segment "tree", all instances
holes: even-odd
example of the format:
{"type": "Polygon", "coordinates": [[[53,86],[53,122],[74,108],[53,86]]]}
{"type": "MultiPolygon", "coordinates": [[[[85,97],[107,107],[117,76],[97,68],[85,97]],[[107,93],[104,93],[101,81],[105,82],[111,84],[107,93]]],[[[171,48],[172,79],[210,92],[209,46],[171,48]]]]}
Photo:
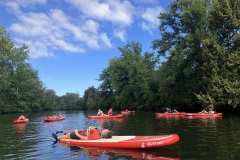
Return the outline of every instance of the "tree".
{"type": "Polygon", "coordinates": [[[107,69],[103,69],[103,70],[99,77],[100,78],[97,80],[102,82],[99,87],[100,95],[101,93],[100,98],[100,102],[101,106],[107,109],[112,108],[118,108],[118,107],[115,101],[115,95],[113,90],[111,81],[110,76],[109,68],[105,68],[107,69]]]}
{"type": "Polygon", "coordinates": [[[43,83],[39,80],[37,71],[33,69],[29,63],[26,63],[26,60],[28,60],[28,52],[27,47],[23,43],[22,47],[17,48],[11,40],[9,34],[6,33],[4,27],[0,26],[0,112],[4,113],[19,112],[25,112],[39,110],[41,109],[41,105],[43,93],[43,83]]]}
{"type": "Polygon", "coordinates": [[[180,104],[192,105],[198,101],[194,93],[198,93],[203,88],[202,77],[203,72],[201,67],[203,62],[201,56],[202,58],[202,39],[206,33],[205,33],[207,21],[206,11],[207,11],[209,5],[207,1],[191,0],[177,0],[171,3],[166,12],[160,14],[159,19],[161,23],[160,28],[161,35],[161,39],[152,41],[153,46],[152,47],[158,51],[159,56],[163,56],[166,60],[165,64],[160,65],[159,74],[159,82],[161,87],[163,87],[159,89],[161,95],[164,99],[163,103],[166,105],[182,105],[180,104]]]}
{"type": "Polygon", "coordinates": [[[66,94],[60,97],[59,97],[58,101],[60,105],[61,105],[59,109],[64,110],[76,110],[81,108],[81,106],[77,106],[80,104],[80,95],[77,93],[66,93],[66,94]]]}
{"type": "Polygon", "coordinates": [[[165,99],[163,103],[168,104],[175,102],[178,104],[184,103],[189,105],[199,101],[199,105],[203,104],[205,108],[210,108],[222,106],[232,106],[236,107],[239,103],[239,75],[239,27],[240,29],[239,16],[240,4],[239,0],[214,0],[210,1],[206,0],[178,0],[172,2],[166,12],[160,14],[159,19],[161,22],[160,28],[162,39],[153,41],[153,48],[158,50],[159,56],[166,56],[166,63],[160,67],[159,77],[166,79],[164,80],[160,80],[161,85],[160,92],[161,96],[170,96],[170,99],[165,99]],[[169,72],[164,74],[164,70],[169,72]]]}
{"type": "MultiPolygon", "coordinates": [[[[154,69],[158,58],[153,58],[154,54],[146,52],[142,56],[142,47],[140,43],[134,42],[129,42],[126,46],[118,48],[121,53],[120,58],[114,58],[110,60],[108,68],[104,70],[102,75],[106,75],[102,79],[104,83],[108,82],[108,89],[112,88],[111,89],[114,93],[116,102],[119,107],[120,105],[122,109],[132,107],[132,109],[148,109],[152,108],[154,98],[153,97],[154,95],[150,89],[150,85],[152,81],[154,69]]],[[[102,83],[102,89],[106,85],[102,83]]]]}
{"type": "Polygon", "coordinates": [[[240,52],[239,48],[240,42],[240,0],[221,0],[223,1],[212,0],[211,7],[209,13],[209,28],[207,36],[203,40],[203,56],[204,64],[203,62],[204,77],[203,75],[205,87],[204,91],[196,95],[204,104],[206,108],[212,108],[222,106],[230,106],[237,107],[240,103],[239,94],[240,96],[240,52]]]}

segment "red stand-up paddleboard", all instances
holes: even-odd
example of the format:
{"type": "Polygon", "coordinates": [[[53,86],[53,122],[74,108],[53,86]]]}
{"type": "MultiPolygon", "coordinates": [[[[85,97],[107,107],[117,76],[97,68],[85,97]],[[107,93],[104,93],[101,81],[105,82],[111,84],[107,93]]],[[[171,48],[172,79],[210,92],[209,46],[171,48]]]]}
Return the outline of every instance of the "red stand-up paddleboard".
{"type": "Polygon", "coordinates": [[[60,142],[65,143],[72,145],[86,146],[101,147],[120,148],[154,148],[171,145],[179,141],[179,136],[176,134],[173,134],[169,135],[149,136],[113,136],[112,138],[106,139],[88,140],[84,140],[64,139],[60,139],[60,142]]]}

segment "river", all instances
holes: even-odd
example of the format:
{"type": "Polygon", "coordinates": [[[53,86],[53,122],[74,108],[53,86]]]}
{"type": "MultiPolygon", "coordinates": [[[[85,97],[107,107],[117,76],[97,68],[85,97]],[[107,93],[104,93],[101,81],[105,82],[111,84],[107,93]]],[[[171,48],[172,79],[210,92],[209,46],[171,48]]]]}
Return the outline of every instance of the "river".
{"type": "Polygon", "coordinates": [[[97,159],[101,160],[112,159],[126,160],[131,159],[149,159],[172,160],[240,160],[240,116],[237,114],[223,114],[222,118],[199,118],[189,119],[181,116],[156,118],[154,112],[138,111],[126,116],[122,119],[118,120],[98,120],[88,119],[87,116],[95,114],[96,111],[57,111],[55,112],[48,112],[28,113],[24,115],[29,118],[29,122],[25,124],[13,124],[13,120],[20,116],[20,114],[6,114],[0,115],[0,129],[1,133],[0,144],[0,160],[11,159],[37,159],[41,160],[56,159],[97,159]],[[70,146],[60,143],[55,143],[51,134],[59,130],[83,129],[90,125],[100,125],[104,128],[112,130],[114,135],[122,136],[127,135],[155,135],[178,134],[180,139],[177,143],[169,146],[153,149],[138,149],[133,150],[127,149],[99,148],[83,148],[79,146],[70,146]],[[67,118],[64,121],[44,123],[42,118],[52,115],[60,114],[67,118]]]}

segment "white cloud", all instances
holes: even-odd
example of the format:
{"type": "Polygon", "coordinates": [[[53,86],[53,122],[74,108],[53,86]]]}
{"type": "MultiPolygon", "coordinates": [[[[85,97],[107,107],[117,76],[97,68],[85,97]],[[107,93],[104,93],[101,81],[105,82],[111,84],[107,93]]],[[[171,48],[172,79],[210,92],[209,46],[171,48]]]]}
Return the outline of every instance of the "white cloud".
{"type": "Polygon", "coordinates": [[[146,30],[151,34],[154,29],[158,28],[159,24],[160,25],[159,21],[157,17],[159,16],[160,12],[163,12],[163,8],[161,7],[156,7],[152,8],[146,8],[142,14],[141,17],[143,21],[140,24],[140,25],[142,28],[142,29],[146,30]]]}
{"type": "Polygon", "coordinates": [[[81,12],[87,17],[95,19],[107,21],[120,25],[127,26],[133,23],[132,17],[134,8],[129,1],[125,1],[121,2],[120,0],[107,0],[104,2],[100,2],[100,0],[91,0],[91,3],[86,3],[86,1],[74,0],[65,0],[68,2],[78,9],[81,12]]]}
{"type": "Polygon", "coordinates": [[[157,0],[133,0],[137,3],[157,3],[159,1],[157,0]]]}
{"type": "MultiPolygon", "coordinates": [[[[124,42],[127,42],[127,33],[126,31],[127,27],[134,28],[132,25],[138,24],[142,29],[147,31],[151,34],[154,29],[158,28],[159,23],[157,16],[164,10],[160,7],[148,8],[139,8],[132,6],[131,1],[121,0],[91,0],[91,3],[87,3],[82,0],[65,0],[67,6],[69,3],[72,11],[68,13],[69,5],[65,8],[59,9],[57,4],[55,9],[50,7],[52,2],[45,0],[8,0],[1,4],[7,7],[18,20],[11,24],[10,29],[14,34],[14,40],[18,43],[25,43],[29,48],[31,58],[46,57],[55,57],[54,53],[59,50],[71,53],[82,53],[89,49],[99,50],[100,49],[113,47],[109,34],[113,34],[112,38],[117,38],[124,42]],[[41,9],[46,9],[46,12],[38,12],[41,9]],[[40,9],[34,7],[41,5],[40,9]],[[73,12],[75,16],[71,16],[73,12]],[[140,19],[141,21],[135,22],[140,19]]],[[[141,3],[155,3],[155,0],[145,0],[141,3]]]]}
{"type": "Polygon", "coordinates": [[[39,5],[37,4],[42,5],[47,3],[47,0],[14,0],[20,5],[26,7],[30,5],[39,5]]]}
{"type": "Polygon", "coordinates": [[[114,36],[119,38],[121,41],[126,42],[126,31],[125,30],[121,30],[117,29],[115,30],[114,31],[114,36]]]}
{"type": "Polygon", "coordinates": [[[47,44],[47,42],[43,40],[37,41],[28,40],[26,39],[14,38],[14,40],[20,44],[21,44],[25,43],[28,47],[28,48],[30,51],[29,56],[32,58],[49,57],[55,57],[53,53],[49,51],[49,48],[48,50],[47,45],[43,45],[43,44],[47,44]]]}
{"type": "Polygon", "coordinates": [[[93,20],[86,20],[86,21],[82,28],[85,32],[86,31],[93,33],[98,33],[99,28],[99,24],[93,20]]]}
{"type": "Polygon", "coordinates": [[[100,49],[104,46],[105,47],[112,47],[110,40],[107,36],[107,33],[99,32],[99,24],[92,20],[84,20],[79,22],[67,15],[60,9],[54,9],[49,12],[49,14],[41,13],[35,13],[31,12],[27,13],[23,13],[20,9],[18,4],[14,3],[9,3],[10,9],[14,9],[14,12],[17,13],[18,22],[14,23],[10,26],[10,30],[15,34],[14,42],[21,43],[25,43],[28,47],[29,45],[30,55],[31,58],[47,57],[54,57],[53,50],[63,50],[67,52],[71,52],[80,53],[85,52],[85,48],[81,48],[86,45],[90,48],[95,49],[100,49]]]}
{"type": "Polygon", "coordinates": [[[107,36],[106,33],[102,33],[101,35],[100,33],[100,38],[103,43],[103,45],[108,47],[111,48],[112,46],[110,42],[110,40],[107,36]]]}

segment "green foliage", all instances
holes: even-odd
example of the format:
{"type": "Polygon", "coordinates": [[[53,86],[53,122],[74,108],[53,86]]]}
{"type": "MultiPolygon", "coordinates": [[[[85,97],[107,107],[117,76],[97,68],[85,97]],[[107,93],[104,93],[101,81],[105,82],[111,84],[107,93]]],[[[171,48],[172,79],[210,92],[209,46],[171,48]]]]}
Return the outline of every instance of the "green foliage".
{"type": "Polygon", "coordinates": [[[174,107],[181,104],[192,105],[196,103],[197,99],[194,93],[201,91],[202,87],[202,70],[201,66],[203,62],[201,58],[202,52],[201,41],[205,34],[204,30],[206,29],[207,20],[206,11],[208,7],[208,3],[206,1],[190,0],[178,0],[171,3],[166,12],[160,14],[159,18],[161,22],[160,28],[162,39],[153,41],[153,48],[158,50],[159,56],[165,56],[166,61],[159,68],[158,74],[159,88],[159,92],[161,100],[161,104],[174,107]]]}
{"type": "Polygon", "coordinates": [[[58,98],[58,102],[60,105],[58,108],[58,109],[63,110],[76,110],[82,108],[82,106],[78,106],[82,104],[80,96],[78,93],[66,93],[66,94],[58,98]]]}
{"type": "Polygon", "coordinates": [[[42,87],[43,89],[42,82],[38,78],[38,72],[32,69],[32,68],[29,64],[25,62],[28,58],[28,54],[27,47],[23,44],[22,47],[17,48],[13,43],[3,27],[0,27],[0,112],[4,113],[15,112],[24,112],[40,110],[41,104],[41,97],[43,93],[42,87]]]}
{"type": "MultiPolygon", "coordinates": [[[[114,58],[110,60],[108,68],[104,70],[100,76],[100,79],[102,82],[100,89],[102,93],[102,98],[107,99],[112,103],[114,99],[116,103],[111,107],[114,108],[114,105],[119,106],[123,109],[131,107],[133,109],[151,109],[155,104],[153,101],[155,95],[151,89],[154,84],[153,80],[154,78],[154,69],[159,59],[154,58],[154,54],[146,52],[142,56],[142,47],[140,43],[133,42],[129,42],[126,46],[122,47],[118,47],[121,54],[120,58],[114,58]]],[[[109,108],[111,106],[107,105],[109,108]]]]}
{"type": "Polygon", "coordinates": [[[239,33],[240,23],[239,19],[240,11],[240,0],[217,0],[209,1],[187,0],[177,0],[172,2],[166,12],[160,14],[159,18],[161,22],[160,28],[162,39],[153,41],[153,48],[158,50],[159,56],[166,56],[166,62],[161,65],[158,72],[160,86],[159,91],[162,104],[172,106],[182,104],[191,105],[198,101],[203,104],[205,108],[212,108],[222,106],[231,106],[236,107],[239,103],[239,77],[239,33]]]}
{"type": "Polygon", "coordinates": [[[239,105],[240,101],[239,97],[240,93],[240,52],[239,48],[240,42],[240,23],[239,19],[240,11],[240,1],[228,0],[218,1],[214,0],[211,5],[211,9],[209,13],[209,27],[208,34],[203,41],[203,47],[204,51],[203,58],[204,62],[203,66],[204,74],[205,91],[198,95],[199,100],[203,102],[208,109],[210,105],[211,106],[231,106],[236,107],[239,105]],[[221,21],[217,20],[221,18],[221,21]]]}

